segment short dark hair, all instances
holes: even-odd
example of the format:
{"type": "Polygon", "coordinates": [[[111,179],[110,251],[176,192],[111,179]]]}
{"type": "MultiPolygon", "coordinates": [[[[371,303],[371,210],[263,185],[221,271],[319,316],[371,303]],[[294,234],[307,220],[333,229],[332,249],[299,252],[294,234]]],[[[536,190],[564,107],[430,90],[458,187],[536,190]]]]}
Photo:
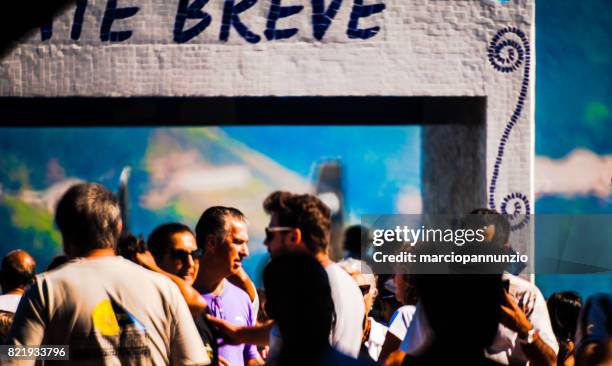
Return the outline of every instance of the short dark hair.
{"type": "Polygon", "coordinates": [[[78,254],[82,254],[92,249],[114,248],[120,235],[119,227],[121,220],[120,209],[117,198],[110,190],[97,183],[80,183],[70,187],[60,200],[56,208],[55,221],[62,234],[63,238],[80,247],[74,247],[78,254]]]}
{"type": "Polygon", "coordinates": [[[430,328],[436,333],[436,342],[452,342],[463,345],[466,350],[486,347],[492,343],[498,328],[504,291],[501,274],[454,274],[450,275],[440,274],[416,274],[413,279],[419,296],[419,303],[424,309],[430,328]],[[461,297],[463,300],[449,307],[449,300],[461,297]],[[461,338],[461,334],[470,336],[461,338]]]}
{"type": "Polygon", "coordinates": [[[496,210],[485,208],[479,208],[470,212],[470,216],[478,217],[476,226],[484,226],[493,225],[495,228],[495,233],[492,239],[492,243],[501,246],[508,243],[511,229],[510,223],[506,215],[498,213],[496,210]]]}
{"type": "Polygon", "coordinates": [[[548,298],[547,305],[551,321],[552,328],[554,333],[560,342],[564,342],[573,341],[577,328],[578,317],[582,306],[582,299],[578,293],[570,291],[566,291],[564,292],[558,292],[554,293],[548,298]]]}
{"type": "Polygon", "coordinates": [[[67,255],[63,254],[61,254],[54,257],[49,264],[46,269],[46,271],[52,271],[68,262],[70,260],[67,255]]]}
{"type": "Polygon", "coordinates": [[[198,247],[204,249],[206,243],[206,239],[209,235],[213,235],[215,238],[217,243],[222,242],[226,234],[226,220],[228,217],[245,222],[246,222],[246,216],[239,210],[232,207],[218,206],[214,206],[205,210],[202,214],[196,225],[195,231],[196,233],[196,240],[198,247]]]}
{"type": "Polygon", "coordinates": [[[309,194],[295,194],[283,191],[276,191],[271,194],[264,200],[263,207],[267,214],[277,214],[279,226],[285,226],[300,229],[302,236],[302,240],[309,250],[315,253],[326,251],[330,241],[330,236],[331,214],[330,210],[320,199],[313,195],[309,194]]]}
{"type": "Polygon", "coordinates": [[[350,252],[355,253],[361,253],[361,249],[362,243],[367,243],[371,242],[371,235],[369,230],[367,227],[360,225],[354,225],[347,228],[344,233],[344,249],[350,252]]]}
{"type": "Polygon", "coordinates": [[[148,249],[147,245],[142,237],[142,236],[137,237],[132,234],[128,234],[120,237],[117,243],[116,252],[119,255],[135,263],[139,264],[136,256],[140,253],[145,253],[148,249]]]}
{"type": "Polygon", "coordinates": [[[4,293],[19,288],[25,288],[31,280],[33,280],[36,274],[36,262],[28,253],[22,250],[14,250],[10,252],[3,258],[0,270],[1,285],[2,283],[4,293]]]}
{"type": "Polygon", "coordinates": [[[192,230],[186,225],[175,222],[163,224],[155,228],[149,236],[147,242],[147,246],[157,262],[161,261],[164,256],[167,252],[173,235],[179,233],[187,232],[193,235],[192,230]]]}

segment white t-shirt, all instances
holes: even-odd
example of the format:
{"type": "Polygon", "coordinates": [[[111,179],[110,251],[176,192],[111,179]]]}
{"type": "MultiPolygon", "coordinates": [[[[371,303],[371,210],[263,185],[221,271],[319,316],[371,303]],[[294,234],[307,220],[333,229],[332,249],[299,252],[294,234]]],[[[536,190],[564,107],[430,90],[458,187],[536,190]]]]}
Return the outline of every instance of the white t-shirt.
{"type": "MultiPolygon", "coordinates": [[[[533,304],[527,311],[528,319],[537,331],[541,340],[551,347],[556,355],[558,351],[558,344],[551,325],[545,299],[539,289],[532,283],[521,278],[505,272],[502,277],[510,282],[509,292],[514,299],[518,300],[527,294],[535,297],[533,304]]],[[[521,346],[517,341],[517,333],[500,324],[493,343],[485,352],[487,358],[506,365],[525,365],[529,362],[522,350],[521,346]]],[[[413,321],[401,346],[401,350],[410,354],[418,355],[432,338],[431,331],[421,306],[417,305],[413,321]]]]}
{"type": "Polygon", "coordinates": [[[325,267],[329,279],[333,302],[336,315],[335,322],[331,337],[331,345],[339,351],[354,358],[358,357],[359,352],[361,345],[361,340],[363,331],[362,327],[365,316],[365,307],[362,294],[352,277],[337,264],[333,263],[325,267]]]}
{"type": "MultiPolygon", "coordinates": [[[[71,365],[206,365],[211,363],[207,355],[188,308],[176,285],[163,276],[145,269],[121,257],[79,258],[52,272],[47,272],[37,276],[36,281],[26,292],[17,310],[8,339],[8,345],[69,345],[70,360],[62,362],[71,365]]],[[[35,361],[9,361],[8,364],[31,365],[35,361]]]]}
{"type": "Polygon", "coordinates": [[[372,318],[370,317],[371,326],[368,340],[365,341],[364,344],[368,351],[369,356],[375,361],[377,362],[384,343],[388,329],[386,326],[377,322],[372,318]]]}
{"type": "Polygon", "coordinates": [[[396,310],[390,319],[389,332],[402,341],[405,337],[408,329],[413,319],[416,308],[414,305],[404,305],[396,310]]]}
{"type": "Polygon", "coordinates": [[[12,294],[6,294],[4,295],[0,295],[0,310],[14,313],[16,310],[22,295],[12,294]]]}

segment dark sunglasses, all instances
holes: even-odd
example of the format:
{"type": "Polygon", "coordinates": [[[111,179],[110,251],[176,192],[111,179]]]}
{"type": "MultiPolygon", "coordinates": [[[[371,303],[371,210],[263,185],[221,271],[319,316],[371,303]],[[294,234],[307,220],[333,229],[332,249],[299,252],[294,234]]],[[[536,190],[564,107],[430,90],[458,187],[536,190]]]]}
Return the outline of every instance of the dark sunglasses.
{"type": "Polygon", "coordinates": [[[367,295],[370,291],[371,289],[371,285],[360,285],[359,288],[363,296],[367,295]]]}
{"type": "Polygon", "coordinates": [[[279,226],[275,227],[266,227],[265,230],[265,240],[267,241],[271,241],[274,235],[274,233],[279,232],[285,232],[290,231],[294,228],[288,227],[284,227],[279,226]]]}
{"type": "Polygon", "coordinates": [[[181,260],[179,261],[187,262],[188,261],[188,257],[190,256],[195,260],[199,260],[203,253],[202,249],[200,248],[190,252],[185,250],[177,249],[173,249],[171,253],[173,258],[176,260],[181,260]]]}

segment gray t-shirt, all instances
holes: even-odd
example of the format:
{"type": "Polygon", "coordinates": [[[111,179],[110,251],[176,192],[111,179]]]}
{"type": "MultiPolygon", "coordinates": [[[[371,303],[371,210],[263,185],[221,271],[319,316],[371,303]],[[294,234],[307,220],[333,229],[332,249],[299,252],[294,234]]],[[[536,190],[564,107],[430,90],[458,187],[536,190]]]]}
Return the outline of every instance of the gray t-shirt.
{"type": "MultiPolygon", "coordinates": [[[[76,259],[56,270],[38,275],[35,282],[26,292],[17,310],[8,340],[10,345],[70,345],[70,362],[62,361],[61,364],[86,365],[206,365],[210,363],[188,308],[176,285],[163,276],[145,269],[120,257],[101,257],[76,259]]],[[[12,361],[7,364],[34,364],[34,361],[12,361]]]]}

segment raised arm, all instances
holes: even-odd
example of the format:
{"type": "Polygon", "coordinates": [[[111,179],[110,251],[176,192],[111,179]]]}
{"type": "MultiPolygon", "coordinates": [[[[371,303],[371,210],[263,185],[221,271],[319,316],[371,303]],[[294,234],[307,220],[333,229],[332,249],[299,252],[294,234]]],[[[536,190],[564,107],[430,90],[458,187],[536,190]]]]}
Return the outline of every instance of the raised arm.
{"type": "Polygon", "coordinates": [[[136,259],[140,265],[150,270],[161,274],[167,277],[177,285],[183,298],[184,298],[193,317],[200,315],[207,307],[207,303],[197,290],[196,290],[180,277],[165,271],[158,267],[152,255],[149,251],[146,251],[141,253],[136,253],[136,259]]]}
{"type": "Polygon", "coordinates": [[[223,339],[223,343],[232,345],[243,344],[252,344],[262,346],[268,345],[270,333],[274,324],[273,320],[263,324],[254,326],[237,326],[229,322],[207,315],[207,319],[218,329],[223,339]]]}
{"type": "Polygon", "coordinates": [[[509,293],[505,292],[504,299],[502,303],[501,323],[518,334],[519,341],[524,352],[530,362],[530,365],[541,366],[552,366],[556,365],[556,353],[554,349],[544,342],[542,338],[538,335],[538,331],[528,319],[523,310],[517,305],[515,301],[509,293]]]}
{"type": "Polygon", "coordinates": [[[248,295],[252,303],[254,301],[257,295],[257,290],[254,284],[244,269],[240,268],[238,273],[228,278],[231,283],[244,290],[248,295]]]}

